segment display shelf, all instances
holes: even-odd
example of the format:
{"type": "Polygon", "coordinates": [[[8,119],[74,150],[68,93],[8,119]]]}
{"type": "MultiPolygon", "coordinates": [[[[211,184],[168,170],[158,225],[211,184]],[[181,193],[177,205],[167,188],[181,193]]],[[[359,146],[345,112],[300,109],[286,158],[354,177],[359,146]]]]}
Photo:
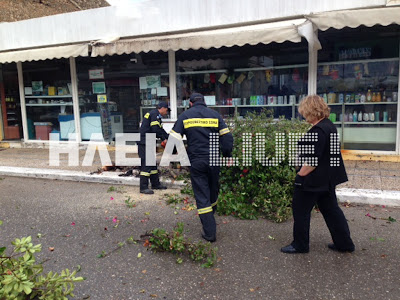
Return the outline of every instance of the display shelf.
{"type": "Polygon", "coordinates": [[[51,103],[37,104],[27,103],[26,106],[71,106],[74,104],[72,103],[51,103]]]}
{"type": "Polygon", "coordinates": [[[270,104],[266,105],[237,105],[238,108],[243,108],[260,107],[291,107],[294,105],[292,104],[270,104]]]}
{"type": "Polygon", "coordinates": [[[235,106],[231,105],[209,105],[206,107],[213,108],[235,108],[235,106]]]}
{"type": "Polygon", "coordinates": [[[397,102],[366,102],[362,103],[342,103],[346,106],[363,105],[397,105],[397,102]]]}
{"type": "MultiPolygon", "coordinates": [[[[396,122],[386,122],[378,121],[380,122],[365,121],[362,121],[358,122],[343,122],[344,125],[395,125],[398,123],[396,122]]],[[[339,123],[341,123],[340,121],[339,123]]]]}
{"type": "Polygon", "coordinates": [[[72,98],[72,95],[57,95],[51,96],[47,95],[44,95],[40,96],[25,96],[25,98],[72,98]]]}

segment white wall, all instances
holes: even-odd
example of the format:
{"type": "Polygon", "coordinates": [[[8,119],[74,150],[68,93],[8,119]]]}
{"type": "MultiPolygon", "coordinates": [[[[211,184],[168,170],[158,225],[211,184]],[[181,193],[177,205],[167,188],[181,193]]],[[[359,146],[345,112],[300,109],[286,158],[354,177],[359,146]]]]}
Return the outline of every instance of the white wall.
{"type": "Polygon", "coordinates": [[[219,27],[243,23],[254,23],[289,18],[293,18],[307,14],[325,11],[382,6],[386,5],[387,0],[346,0],[340,1],[328,0],[210,0],[140,0],[129,6],[119,7],[114,6],[52,16],[10,23],[0,23],[0,51],[89,41],[113,37],[127,37],[191,30],[197,28],[219,27]]]}

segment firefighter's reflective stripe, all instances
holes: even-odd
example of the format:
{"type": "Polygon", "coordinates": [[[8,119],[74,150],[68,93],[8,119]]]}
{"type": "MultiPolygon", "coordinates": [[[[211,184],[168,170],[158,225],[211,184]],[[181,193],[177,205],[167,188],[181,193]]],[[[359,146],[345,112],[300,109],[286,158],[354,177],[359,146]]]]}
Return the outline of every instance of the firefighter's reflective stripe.
{"type": "Polygon", "coordinates": [[[198,214],[205,214],[213,211],[212,207],[210,206],[205,208],[199,209],[198,210],[198,214]]]}
{"type": "Polygon", "coordinates": [[[150,115],[150,113],[146,113],[144,117],[144,118],[148,119],[150,115]]]}
{"type": "Polygon", "coordinates": [[[229,128],[223,128],[225,129],[221,129],[219,132],[220,137],[221,136],[230,132],[229,128]]]}
{"type": "Polygon", "coordinates": [[[182,136],[178,133],[173,130],[171,130],[170,133],[170,135],[179,140],[182,140],[182,136]]]}
{"type": "Polygon", "coordinates": [[[192,118],[184,120],[183,119],[183,124],[185,129],[193,127],[213,127],[218,128],[219,126],[219,120],[216,118],[192,118]]]}
{"type": "Polygon", "coordinates": [[[158,126],[162,127],[159,121],[154,121],[150,123],[150,126],[158,126]]]}
{"type": "Polygon", "coordinates": [[[158,170],[152,170],[151,172],[150,170],[150,175],[158,174],[158,170]]]}
{"type": "Polygon", "coordinates": [[[218,201],[217,201],[213,203],[212,202],[211,207],[212,207],[216,206],[218,201]]]}
{"type": "Polygon", "coordinates": [[[149,177],[150,175],[150,173],[142,171],[141,170],[140,175],[143,176],[149,177]]]}

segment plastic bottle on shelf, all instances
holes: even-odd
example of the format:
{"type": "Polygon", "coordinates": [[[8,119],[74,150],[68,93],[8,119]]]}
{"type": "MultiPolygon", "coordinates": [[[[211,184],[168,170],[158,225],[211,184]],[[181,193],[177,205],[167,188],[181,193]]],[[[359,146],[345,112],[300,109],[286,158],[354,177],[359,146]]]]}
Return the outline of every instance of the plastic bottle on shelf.
{"type": "Polygon", "coordinates": [[[359,93],[355,95],[355,103],[360,103],[361,95],[360,93],[359,93]]]}
{"type": "Polygon", "coordinates": [[[383,102],[387,102],[386,92],[384,91],[383,90],[382,101],[383,102]]]}
{"type": "Polygon", "coordinates": [[[326,102],[324,103],[328,103],[328,98],[326,93],[323,94],[323,100],[326,102]]]}
{"type": "Polygon", "coordinates": [[[377,97],[375,91],[374,93],[373,91],[372,96],[371,102],[376,102],[377,101],[377,97]]]}
{"type": "Polygon", "coordinates": [[[353,116],[352,120],[353,122],[357,122],[357,112],[355,111],[353,112],[353,116]]]}
{"type": "Polygon", "coordinates": [[[393,92],[392,95],[392,100],[393,102],[397,102],[398,100],[398,93],[397,92],[393,92]]]}
{"type": "Polygon", "coordinates": [[[345,94],[341,93],[339,95],[339,103],[344,103],[344,95],[345,94]]]}
{"type": "Polygon", "coordinates": [[[365,103],[366,101],[366,97],[365,93],[361,93],[360,98],[360,103],[365,103]]]}
{"type": "Polygon", "coordinates": [[[375,122],[379,122],[380,120],[380,112],[379,111],[375,111],[375,117],[374,118],[375,122]]]}
{"type": "MultiPolygon", "coordinates": [[[[352,122],[354,118],[354,114],[350,113],[348,115],[348,122],[352,122]]],[[[357,118],[357,113],[356,115],[356,120],[357,118]]]]}
{"type": "Polygon", "coordinates": [[[376,98],[376,102],[381,102],[382,101],[381,94],[380,92],[377,92],[376,98]]]}
{"type": "Polygon", "coordinates": [[[375,115],[373,112],[369,114],[369,121],[374,122],[375,120],[375,115]]]}
{"type": "Polygon", "coordinates": [[[369,89],[366,96],[366,102],[371,102],[372,100],[372,94],[370,89],[369,89]]]}
{"type": "Polygon", "coordinates": [[[328,103],[331,104],[336,102],[336,94],[333,92],[329,92],[328,95],[328,103]]]}
{"type": "Polygon", "coordinates": [[[360,111],[358,115],[357,121],[358,120],[359,122],[363,121],[363,115],[361,111],[360,111]]]}
{"type": "Polygon", "coordinates": [[[383,113],[383,122],[388,122],[388,113],[389,112],[385,111],[383,113]]]}

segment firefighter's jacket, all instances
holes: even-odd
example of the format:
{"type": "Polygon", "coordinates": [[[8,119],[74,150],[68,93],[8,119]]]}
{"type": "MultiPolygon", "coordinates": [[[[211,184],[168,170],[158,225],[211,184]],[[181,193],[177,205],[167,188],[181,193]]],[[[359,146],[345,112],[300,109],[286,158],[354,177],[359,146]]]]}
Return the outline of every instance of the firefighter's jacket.
{"type": "Polygon", "coordinates": [[[195,102],[191,108],[181,114],[170,132],[170,136],[181,140],[183,135],[186,135],[188,144],[187,151],[190,161],[192,162],[197,159],[209,161],[210,155],[210,133],[213,133],[219,136],[219,143],[223,156],[231,156],[233,145],[233,136],[219,113],[207,107],[204,102],[195,102]]]}
{"type": "Polygon", "coordinates": [[[141,140],[137,143],[140,144],[145,144],[146,140],[146,133],[156,133],[156,137],[161,139],[162,140],[168,139],[168,135],[164,129],[163,128],[162,121],[162,117],[158,110],[159,109],[154,109],[149,112],[145,114],[140,129],[140,136],[141,140]]]}

